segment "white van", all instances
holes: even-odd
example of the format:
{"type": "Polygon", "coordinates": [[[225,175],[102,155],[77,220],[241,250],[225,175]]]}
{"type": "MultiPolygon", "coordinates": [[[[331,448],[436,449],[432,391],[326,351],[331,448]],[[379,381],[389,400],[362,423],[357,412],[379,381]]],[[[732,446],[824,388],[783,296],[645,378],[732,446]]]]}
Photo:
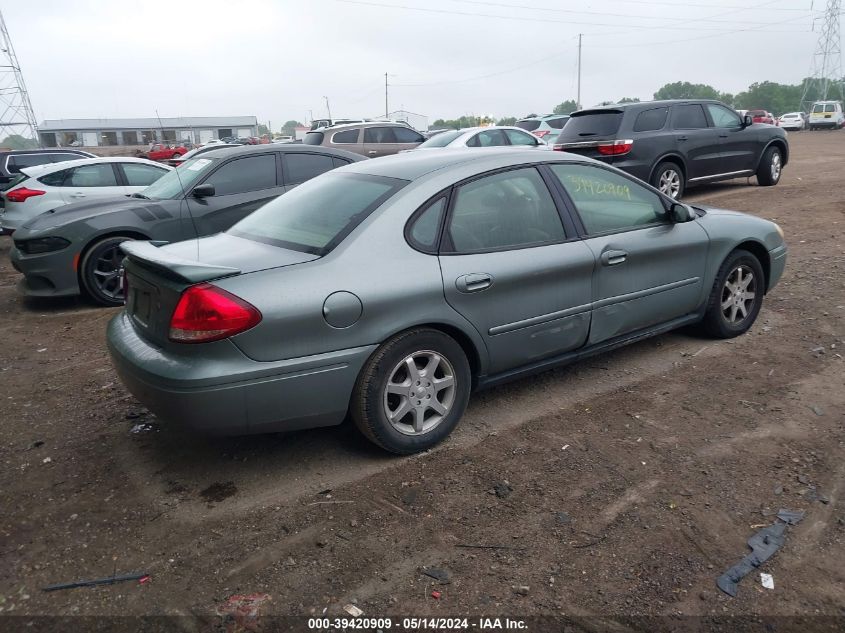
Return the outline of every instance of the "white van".
{"type": "Polygon", "coordinates": [[[845,124],[845,115],[843,115],[842,104],[836,101],[818,101],[813,104],[810,114],[809,121],[809,126],[810,130],[821,128],[841,129],[845,124]]]}

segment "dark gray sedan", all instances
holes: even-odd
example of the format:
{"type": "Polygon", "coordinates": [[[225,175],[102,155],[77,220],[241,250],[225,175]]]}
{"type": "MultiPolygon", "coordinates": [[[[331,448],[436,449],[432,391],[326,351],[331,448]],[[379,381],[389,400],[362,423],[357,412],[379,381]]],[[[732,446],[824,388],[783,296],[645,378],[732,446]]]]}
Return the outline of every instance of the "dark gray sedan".
{"type": "Polygon", "coordinates": [[[161,418],[217,434],[258,433],[339,424],[348,414],[367,437],[391,452],[408,453],[427,449],[446,437],[461,419],[471,391],[569,362],[684,325],[698,323],[714,338],[742,335],[756,319],[766,293],[776,285],[785,267],[786,249],[780,228],[770,221],[731,211],[686,206],[611,166],[573,155],[512,149],[416,152],[350,165],[313,179],[216,236],[159,248],[144,242],[124,243],[128,305],[108,326],[108,345],[118,373],[131,392],[161,418]]]}
{"type": "Polygon", "coordinates": [[[83,294],[104,305],[122,305],[124,298],[118,272],[123,257],[118,245],[127,240],[151,240],[173,242],[213,234],[228,228],[265,203],[305,181],[326,171],[364,159],[358,154],[327,148],[286,145],[263,145],[259,146],[223,146],[190,159],[139,193],[64,206],[37,216],[15,232],[11,258],[13,266],[25,275],[18,288],[27,296],[50,297],[83,294]]]}

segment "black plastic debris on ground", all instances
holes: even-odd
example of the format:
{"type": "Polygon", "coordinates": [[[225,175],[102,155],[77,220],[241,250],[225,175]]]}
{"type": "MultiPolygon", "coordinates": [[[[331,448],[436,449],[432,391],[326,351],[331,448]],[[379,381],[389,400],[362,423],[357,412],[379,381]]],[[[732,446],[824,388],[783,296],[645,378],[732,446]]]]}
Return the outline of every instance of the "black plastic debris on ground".
{"type": "Polygon", "coordinates": [[[425,575],[438,581],[442,584],[449,584],[451,581],[451,575],[447,570],[433,567],[423,567],[420,571],[425,575]]]}
{"type": "Polygon", "coordinates": [[[752,551],[739,562],[717,578],[716,584],[720,590],[733,597],[737,596],[738,583],[747,575],[756,569],[773,556],[785,541],[787,525],[795,525],[803,519],[805,513],[780,509],[776,517],[784,522],[774,524],[758,531],[746,542],[752,551]]]}

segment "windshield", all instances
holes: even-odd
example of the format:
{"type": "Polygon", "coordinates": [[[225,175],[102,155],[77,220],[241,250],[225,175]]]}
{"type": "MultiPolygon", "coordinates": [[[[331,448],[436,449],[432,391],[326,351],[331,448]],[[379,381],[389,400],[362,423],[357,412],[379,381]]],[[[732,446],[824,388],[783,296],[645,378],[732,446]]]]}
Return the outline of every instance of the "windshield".
{"type": "Polygon", "coordinates": [[[416,149],[438,147],[444,147],[460,136],[463,132],[459,130],[454,130],[452,131],[442,132],[436,135],[419,145],[416,149]]]}
{"type": "Polygon", "coordinates": [[[169,172],[140,192],[142,196],[152,199],[170,199],[181,197],[192,185],[198,178],[208,172],[217,159],[205,158],[196,158],[185,161],[178,169],[169,172]]]}
{"type": "Polygon", "coordinates": [[[525,120],[516,121],[515,126],[527,131],[532,132],[536,130],[541,124],[540,120],[527,119],[525,120]]]}
{"type": "Polygon", "coordinates": [[[339,243],[362,221],[408,181],[372,175],[326,173],[302,184],[291,191],[269,202],[233,226],[228,232],[234,235],[294,250],[321,255],[327,253],[339,243]]]}

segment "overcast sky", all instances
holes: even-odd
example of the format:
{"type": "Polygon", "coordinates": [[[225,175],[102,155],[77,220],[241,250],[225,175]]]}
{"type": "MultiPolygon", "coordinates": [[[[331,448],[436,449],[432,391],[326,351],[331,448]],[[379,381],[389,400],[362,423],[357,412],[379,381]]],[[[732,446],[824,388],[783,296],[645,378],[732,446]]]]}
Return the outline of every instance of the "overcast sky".
{"type": "Polygon", "coordinates": [[[531,112],[550,112],[556,103],[576,97],[577,33],[583,33],[582,104],[589,105],[626,96],[647,99],[664,83],[681,80],[707,84],[735,94],[756,80],[796,83],[808,73],[821,22],[811,25],[826,1],[796,0],[489,0],[166,0],[38,0],[4,4],[2,10],[39,119],[128,117],[171,116],[256,115],[277,130],[285,120],[326,116],[324,96],[328,96],[334,117],[370,117],[384,114],[384,72],[390,73],[390,110],[402,108],[427,115],[431,121],[465,114],[522,115],[531,112]]]}

